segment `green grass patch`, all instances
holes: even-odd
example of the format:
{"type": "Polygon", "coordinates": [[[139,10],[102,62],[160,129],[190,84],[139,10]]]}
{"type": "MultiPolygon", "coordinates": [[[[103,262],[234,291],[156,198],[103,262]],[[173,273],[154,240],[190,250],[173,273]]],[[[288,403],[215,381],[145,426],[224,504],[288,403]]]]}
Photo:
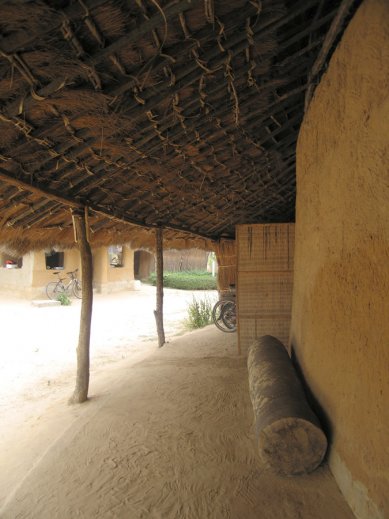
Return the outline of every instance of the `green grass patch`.
{"type": "MultiPolygon", "coordinates": [[[[191,271],[189,272],[165,272],[163,276],[164,282],[164,287],[185,290],[216,290],[217,287],[216,282],[216,277],[212,277],[211,273],[204,271],[191,271]]],[[[145,282],[155,286],[156,284],[156,276],[153,272],[145,282]]]]}

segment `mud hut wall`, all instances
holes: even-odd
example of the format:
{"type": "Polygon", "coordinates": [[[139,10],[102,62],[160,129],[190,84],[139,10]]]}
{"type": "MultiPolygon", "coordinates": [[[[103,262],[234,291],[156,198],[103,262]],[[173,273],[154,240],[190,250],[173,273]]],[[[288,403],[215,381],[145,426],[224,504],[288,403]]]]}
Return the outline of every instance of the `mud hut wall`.
{"type": "Polygon", "coordinates": [[[106,286],[108,282],[108,256],[106,247],[95,248],[92,252],[93,258],[93,286],[96,291],[99,292],[101,291],[101,287],[106,286]]]}
{"type": "MultiPolygon", "coordinates": [[[[47,269],[46,264],[45,251],[37,251],[33,253],[33,270],[31,288],[33,298],[34,297],[45,297],[45,288],[48,283],[57,279],[53,275],[53,271],[47,269]]],[[[64,257],[63,270],[60,271],[65,275],[68,271],[76,270],[75,269],[80,267],[79,253],[77,249],[68,249],[64,251],[64,257]]]]}
{"type": "Polygon", "coordinates": [[[237,259],[237,298],[239,322],[238,330],[240,349],[244,355],[247,351],[252,341],[264,335],[272,335],[276,337],[284,344],[288,344],[291,315],[293,280],[294,234],[294,224],[258,224],[254,225],[238,225],[236,229],[237,259]]]}
{"type": "Polygon", "coordinates": [[[134,252],[129,246],[123,246],[122,261],[122,266],[116,267],[110,265],[108,250],[106,247],[102,247],[93,251],[93,262],[94,274],[93,283],[95,290],[99,293],[110,293],[122,290],[130,289],[130,290],[135,288],[134,277],[134,252]]]}
{"type": "Polygon", "coordinates": [[[134,254],[134,278],[140,280],[145,279],[149,276],[151,272],[154,272],[155,268],[155,262],[154,253],[149,252],[144,250],[136,250],[134,254]]]}
{"type": "Polygon", "coordinates": [[[10,294],[23,297],[30,297],[32,291],[31,289],[32,285],[34,258],[34,253],[32,252],[27,254],[23,258],[23,263],[21,268],[9,269],[2,266],[0,269],[0,292],[3,294],[10,294]]]}
{"type": "Polygon", "coordinates": [[[306,115],[299,136],[297,151],[297,204],[294,290],[291,333],[293,352],[325,421],[331,444],[329,462],[340,488],[359,519],[389,517],[389,458],[388,441],[389,419],[389,319],[389,183],[388,178],[389,92],[389,3],[384,0],[365,0],[357,11],[334,54],[306,115]]]}

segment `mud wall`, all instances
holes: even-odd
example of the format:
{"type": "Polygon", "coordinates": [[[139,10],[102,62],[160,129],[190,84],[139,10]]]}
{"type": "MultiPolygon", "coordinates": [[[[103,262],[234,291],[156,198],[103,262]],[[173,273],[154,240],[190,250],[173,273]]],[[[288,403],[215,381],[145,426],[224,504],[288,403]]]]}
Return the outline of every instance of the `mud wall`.
{"type": "Polygon", "coordinates": [[[329,463],[340,487],[357,517],[373,519],[389,516],[389,451],[388,447],[389,403],[389,164],[389,3],[384,0],[366,0],[358,10],[347,29],[316,92],[302,125],[297,148],[297,203],[295,268],[291,339],[294,354],[325,422],[331,443],[329,463]]]}
{"type": "Polygon", "coordinates": [[[121,267],[112,267],[109,262],[108,249],[104,247],[93,250],[93,259],[94,271],[93,286],[97,292],[106,294],[123,290],[136,288],[134,281],[134,252],[129,246],[123,246],[123,263],[121,267]]]}
{"type": "MultiPolygon", "coordinates": [[[[34,253],[33,252],[34,258],[32,284],[33,291],[36,295],[36,297],[46,297],[45,288],[48,282],[57,281],[57,277],[53,275],[53,271],[46,268],[46,260],[44,251],[38,251],[34,253]]],[[[64,263],[63,270],[61,270],[61,277],[66,277],[66,272],[72,271],[77,268],[80,269],[80,261],[78,249],[70,249],[68,250],[64,250],[64,263]]],[[[78,273],[79,277],[80,273],[78,273]]]]}
{"type": "Polygon", "coordinates": [[[30,297],[31,288],[32,282],[34,258],[34,254],[32,253],[24,255],[22,267],[17,269],[11,269],[0,267],[0,294],[6,294],[10,293],[15,296],[25,296],[30,297]]]}

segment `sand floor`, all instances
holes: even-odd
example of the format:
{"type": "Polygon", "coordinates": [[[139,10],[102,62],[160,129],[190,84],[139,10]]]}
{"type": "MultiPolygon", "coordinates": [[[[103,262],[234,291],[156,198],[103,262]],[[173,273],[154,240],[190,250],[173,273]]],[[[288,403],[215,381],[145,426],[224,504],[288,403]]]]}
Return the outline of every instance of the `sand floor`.
{"type": "Polygon", "coordinates": [[[21,420],[20,413],[10,413],[8,424],[0,436],[1,469],[0,476],[0,518],[5,519],[139,518],[182,519],[297,519],[353,519],[326,465],[307,477],[281,478],[270,474],[260,463],[254,442],[252,409],[249,399],[245,359],[237,356],[236,334],[224,334],[212,326],[201,330],[172,337],[165,347],[158,350],[152,336],[132,345],[130,353],[113,354],[111,363],[108,356],[92,372],[90,400],[83,405],[69,406],[65,402],[69,394],[69,381],[44,398],[33,399],[33,413],[21,420]]]}

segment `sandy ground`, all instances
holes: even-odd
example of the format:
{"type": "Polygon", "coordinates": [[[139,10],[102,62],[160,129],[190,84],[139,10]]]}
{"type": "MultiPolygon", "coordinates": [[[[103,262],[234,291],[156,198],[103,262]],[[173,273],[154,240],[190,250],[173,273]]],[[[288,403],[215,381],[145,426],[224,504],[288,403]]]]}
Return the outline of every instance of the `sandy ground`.
{"type": "MultiPolygon", "coordinates": [[[[47,308],[33,307],[31,302],[10,297],[0,296],[1,353],[0,358],[0,411],[4,414],[4,405],[8,415],[12,411],[13,403],[19,407],[25,403],[31,409],[31,402],[52,395],[65,386],[73,384],[76,358],[75,351],[78,339],[79,319],[81,300],[72,299],[72,305],[47,308]]],[[[153,311],[155,307],[155,288],[143,284],[140,290],[123,292],[107,295],[94,294],[91,342],[91,365],[92,375],[107,365],[132,356],[140,343],[144,341],[148,342],[156,340],[156,329],[153,311]]],[[[184,320],[187,315],[187,307],[194,297],[198,299],[207,297],[212,301],[217,299],[217,292],[189,292],[169,289],[165,289],[164,305],[165,321],[165,329],[167,340],[174,336],[185,332],[184,320]]],[[[142,344],[141,350],[147,350],[147,345],[142,344]]]]}
{"type": "Polygon", "coordinates": [[[254,442],[251,404],[249,400],[245,359],[237,355],[236,334],[223,334],[213,326],[185,334],[181,322],[189,294],[166,290],[166,327],[169,343],[159,351],[156,347],[155,328],[152,312],[154,291],[144,286],[140,292],[96,297],[93,324],[92,349],[91,398],[85,405],[67,406],[74,381],[74,349],[78,306],[41,309],[16,301],[0,304],[2,345],[1,386],[1,428],[0,517],[4,519],[101,518],[220,519],[283,518],[348,519],[353,517],[325,465],[310,476],[295,478],[276,478],[261,465],[254,442]],[[15,331],[12,326],[15,320],[20,324],[15,331]]]}

